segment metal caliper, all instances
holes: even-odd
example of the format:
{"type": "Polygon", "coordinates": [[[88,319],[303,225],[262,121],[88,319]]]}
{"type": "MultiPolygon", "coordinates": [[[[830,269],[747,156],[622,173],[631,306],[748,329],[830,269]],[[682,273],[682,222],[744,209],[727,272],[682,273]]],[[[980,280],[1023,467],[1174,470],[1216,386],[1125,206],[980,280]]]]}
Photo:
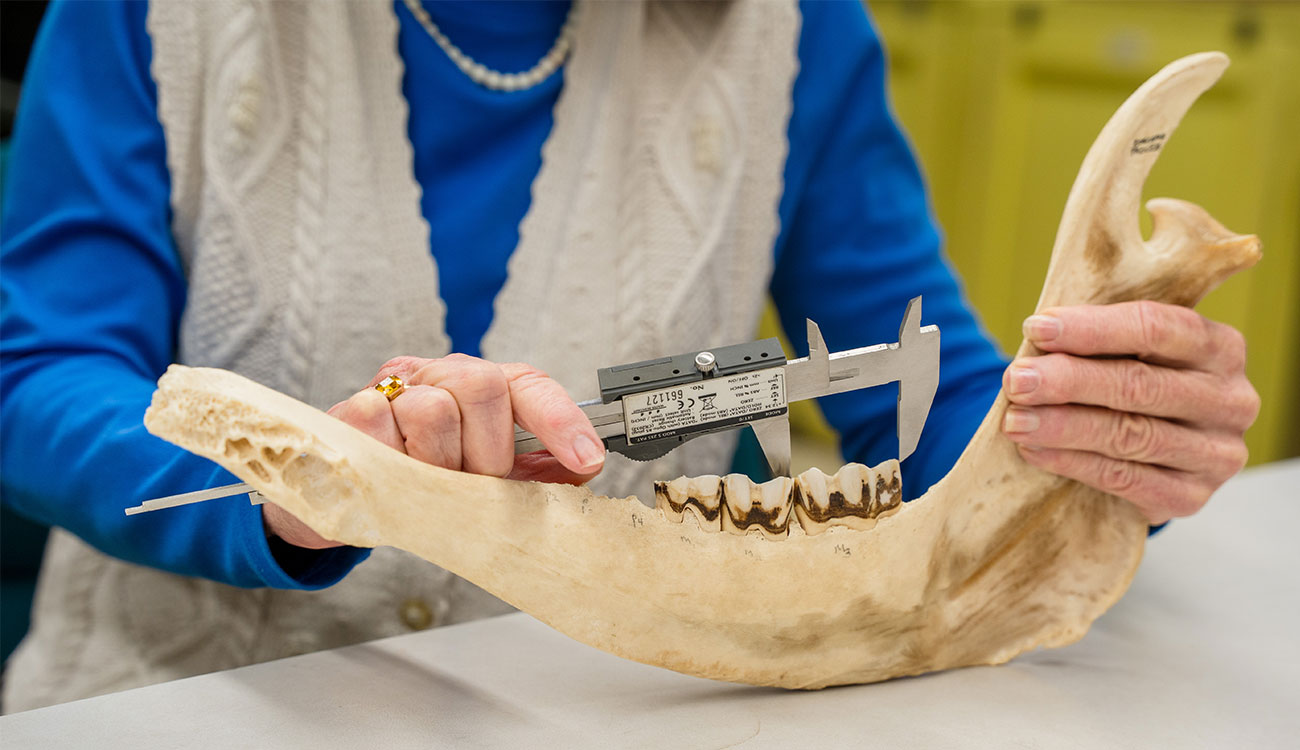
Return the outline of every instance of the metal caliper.
{"type": "MultiPolygon", "coordinates": [[[[658,458],[697,436],[749,426],[755,433],[773,475],[790,476],[791,450],[788,414],[789,403],[898,381],[897,428],[900,461],[910,455],[916,447],[938,387],[940,332],[936,326],[920,326],[921,301],[919,296],[909,300],[900,326],[898,342],[830,353],[816,323],[807,320],[809,356],[788,361],[776,337],[605,368],[596,371],[602,397],[579,404],[608,450],[641,461],[658,458]]],[[[266,500],[249,485],[242,483],[146,501],[142,505],[126,509],[127,515],[246,493],[254,505],[266,500]]],[[[545,449],[532,433],[516,427],[515,454],[545,449]]]]}

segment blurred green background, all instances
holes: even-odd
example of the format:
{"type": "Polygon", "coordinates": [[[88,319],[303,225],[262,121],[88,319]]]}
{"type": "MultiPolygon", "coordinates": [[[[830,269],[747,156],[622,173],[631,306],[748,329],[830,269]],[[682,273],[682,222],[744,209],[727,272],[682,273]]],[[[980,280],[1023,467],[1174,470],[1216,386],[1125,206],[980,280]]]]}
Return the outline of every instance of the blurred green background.
{"type": "MultiPolygon", "coordinates": [[[[889,55],[892,102],[919,155],[952,261],[963,278],[969,297],[1005,352],[1015,351],[1021,339],[1020,322],[1035,309],[1064,202],[1086,151],[1112,113],[1145,79],[1176,58],[1200,51],[1221,50],[1233,60],[1223,78],[1194,104],[1160,157],[1146,185],[1144,197],[1176,197],[1198,203],[1232,231],[1257,234],[1263,242],[1263,261],[1226,282],[1197,308],[1208,317],[1235,325],[1249,341],[1248,375],[1263,398],[1263,412],[1246,437],[1254,464],[1300,455],[1300,142],[1300,2],[1125,2],[946,0],[867,0],[889,55]]],[[[798,428],[796,466],[823,465],[834,438],[814,408],[801,408],[791,417],[798,428]]],[[[828,342],[833,349],[875,342],[828,342]]],[[[1143,232],[1150,232],[1150,220],[1143,210],[1143,232]]]]}

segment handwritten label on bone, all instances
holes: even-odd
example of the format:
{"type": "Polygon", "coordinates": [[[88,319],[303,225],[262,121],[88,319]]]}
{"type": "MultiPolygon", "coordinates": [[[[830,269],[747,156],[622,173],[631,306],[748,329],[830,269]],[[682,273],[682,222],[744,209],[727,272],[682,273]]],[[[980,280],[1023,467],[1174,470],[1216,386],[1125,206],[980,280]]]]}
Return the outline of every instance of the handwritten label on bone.
{"type": "Polygon", "coordinates": [[[623,397],[625,429],[628,442],[634,444],[696,432],[721,428],[784,414],[787,410],[783,368],[770,368],[761,370],[704,380],[623,397]]]}
{"type": "Polygon", "coordinates": [[[1153,152],[1160,150],[1166,138],[1166,133],[1159,133],[1154,135],[1133,140],[1130,154],[1134,155],[1153,152]]]}

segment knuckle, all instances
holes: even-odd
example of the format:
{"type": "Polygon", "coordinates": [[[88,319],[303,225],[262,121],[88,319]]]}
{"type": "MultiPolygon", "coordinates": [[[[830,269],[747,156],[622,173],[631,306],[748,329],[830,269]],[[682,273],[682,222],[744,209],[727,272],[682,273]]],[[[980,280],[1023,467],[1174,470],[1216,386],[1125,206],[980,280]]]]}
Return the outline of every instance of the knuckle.
{"type": "Polygon", "coordinates": [[[518,362],[513,362],[499,365],[510,381],[521,380],[529,380],[539,378],[549,379],[549,376],[542,370],[530,364],[518,362]]]}
{"type": "Polygon", "coordinates": [[[452,391],[458,400],[470,404],[479,404],[507,398],[509,389],[505,375],[499,367],[487,361],[460,354],[453,354],[443,360],[454,365],[453,369],[442,381],[442,386],[452,391]]]}
{"type": "Polygon", "coordinates": [[[1118,461],[1105,461],[1099,473],[1098,481],[1101,489],[1112,494],[1123,496],[1133,493],[1138,486],[1140,479],[1136,465],[1130,462],[1122,460],[1118,461]]]}
{"type": "Polygon", "coordinates": [[[1143,363],[1131,362],[1128,366],[1119,368],[1118,373],[1120,379],[1119,390],[1123,405],[1130,409],[1141,411],[1150,411],[1161,403],[1165,397],[1167,389],[1166,379],[1159,370],[1143,363]]]}
{"type": "Polygon", "coordinates": [[[424,407],[421,411],[421,419],[429,428],[443,431],[458,427],[461,420],[459,406],[454,396],[446,390],[439,388],[432,388],[425,398],[424,407]]]}
{"type": "Polygon", "coordinates": [[[1149,417],[1142,415],[1125,412],[1120,412],[1117,417],[1110,438],[1110,446],[1116,457],[1131,460],[1148,461],[1158,453],[1158,434],[1155,421],[1149,417]]]}
{"type": "Polygon", "coordinates": [[[367,393],[365,398],[358,398],[357,410],[358,416],[368,424],[375,424],[389,418],[391,414],[391,408],[389,402],[384,397],[374,398],[367,393]]]}
{"type": "Polygon", "coordinates": [[[1260,412],[1262,405],[1262,401],[1257,391],[1249,381],[1245,381],[1243,389],[1242,400],[1242,411],[1244,422],[1244,427],[1247,428],[1254,423],[1260,412]]]}
{"type": "Polygon", "coordinates": [[[391,358],[384,363],[379,369],[378,373],[373,382],[379,382],[385,378],[395,374],[399,375],[417,370],[422,361],[419,357],[404,355],[391,358]]]}
{"type": "Polygon", "coordinates": [[[1219,343],[1215,353],[1218,366],[1221,370],[1232,373],[1244,372],[1247,358],[1247,342],[1243,333],[1232,326],[1220,323],[1213,323],[1219,335],[1215,338],[1219,343]]]}
{"type": "Polygon", "coordinates": [[[1230,470],[1229,476],[1234,475],[1242,470],[1247,464],[1249,460],[1249,449],[1243,440],[1237,440],[1232,442],[1231,446],[1228,451],[1227,462],[1230,470]]]}
{"type": "Polygon", "coordinates": [[[383,425],[391,416],[389,402],[381,395],[369,389],[355,394],[345,401],[338,404],[330,410],[330,414],[350,425],[363,431],[372,432],[383,425]]]}
{"type": "Polygon", "coordinates": [[[1171,327],[1168,323],[1170,319],[1163,307],[1150,300],[1142,300],[1134,303],[1134,311],[1137,318],[1137,325],[1140,338],[1145,353],[1161,351],[1172,336],[1171,327]]]}
{"type": "Polygon", "coordinates": [[[1244,441],[1239,438],[1223,438],[1211,442],[1214,468],[1213,477],[1224,481],[1239,472],[1246,464],[1249,458],[1249,451],[1244,441]]]}
{"type": "Polygon", "coordinates": [[[1222,414],[1226,417],[1223,423],[1233,429],[1244,433],[1255,421],[1259,414],[1261,407],[1261,399],[1253,385],[1243,377],[1234,379],[1224,390],[1222,414]]]}

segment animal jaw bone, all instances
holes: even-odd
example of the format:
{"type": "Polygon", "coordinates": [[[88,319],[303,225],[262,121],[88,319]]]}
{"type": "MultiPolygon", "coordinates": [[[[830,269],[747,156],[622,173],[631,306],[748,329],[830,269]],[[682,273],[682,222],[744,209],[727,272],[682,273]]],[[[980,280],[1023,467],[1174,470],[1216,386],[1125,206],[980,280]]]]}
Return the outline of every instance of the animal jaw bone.
{"type": "MultiPolygon", "coordinates": [[[[801,689],[870,681],[966,665],[1001,663],[1030,648],[1073,643],[1125,591],[1141,557],[1147,525],[1131,504],[1026,465],[998,429],[1007,401],[998,399],[952,471],[924,495],[867,528],[841,527],[793,514],[806,531],[745,533],[721,533],[725,507],[718,492],[718,525],[708,518],[713,498],[679,506],[706,521],[707,529],[630,499],[597,498],[587,488],[510,481],[444,470],[411,459],[306,405],[225,371],[174,367],[162,378],[145,422],[153,433],[222,464],[325,537],[360,546],[399,546],[460,575],[578,640],[633,660],[716,679],[801,689]]],[[[1165,143],[1184,111],[1227,67],[1226,56],[1210,52],[1175,61],[1142,86],[1115,114],[1090,151],[1068,199],[1039,306],[1146,298],[1192,304],[1229,274],[1257,260],[1258,240],[1232,234],[1195,207],[1178,201],[1152,201],[1157,227],[1149,243],[1139,237],[1135,215],[1142,182],[1159,152],[1131,148],[1132,143],[1165,143]]],[[[814,495],[804,511],[820,506],[818,477],[796,485],[814,495]]]]}

